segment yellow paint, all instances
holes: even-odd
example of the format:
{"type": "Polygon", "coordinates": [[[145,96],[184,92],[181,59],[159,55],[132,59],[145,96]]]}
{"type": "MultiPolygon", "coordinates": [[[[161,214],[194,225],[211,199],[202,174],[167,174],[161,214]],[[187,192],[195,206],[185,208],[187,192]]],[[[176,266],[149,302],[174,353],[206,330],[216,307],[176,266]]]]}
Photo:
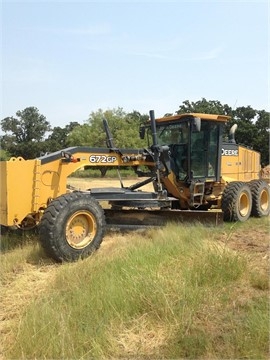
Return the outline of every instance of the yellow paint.
{"type": "Polygon", "coordinates": [[[247,182],[255,179],[259,179],[259,174],[261,170],[260,161],[260,153],[250,149],[248,149],[240,145],[238,147],[238,156],[233,155],[229,156],[222,156],[221,163],[221,174],[223,179],[228,182],[235,181],[242,181],[247,182]]]}
{"type": "Polygon", "coordinates": [[[99,153],[95,151],[91,154],[80,152],[73,154],[73,159],[79,159],[79,162],[63,162],[63,159],[57,159],[41,165],[41,159],[25,160],[22,158],[12,158],[8,161],[4,161],[0,162],[1,184],[1,197],[0,206],[1,224],[7,226],[19,225],[30,214],[36,218],[37,222],[42,215],[43,211],[51,200],[67,192],[66,188],[68,176],[77,170],[87,165],[100,167],[101,166],[124,166],[153,165],[153,163],[148,163],[143,160],[138,160],[123,162],[120,154],[111,152],[107,152],[106,156],[112,156],[116,158],[114,162],[104,164],[100,162],[90,163],[88,158],[92,155],[99,157],[105,156],[103,152],[99,153]]]}
{"type": "Polygon", "coordinates": [[[203,120],[208,120],[220,122],[227,122],[230,118],[229,116],[212,114],[194,113],[185,113],[187,114],[174,115],[156,119],[157,123],[158,122],[175,121],[180,120],[187,117],[198,117],[202,119],[203,120]]]}

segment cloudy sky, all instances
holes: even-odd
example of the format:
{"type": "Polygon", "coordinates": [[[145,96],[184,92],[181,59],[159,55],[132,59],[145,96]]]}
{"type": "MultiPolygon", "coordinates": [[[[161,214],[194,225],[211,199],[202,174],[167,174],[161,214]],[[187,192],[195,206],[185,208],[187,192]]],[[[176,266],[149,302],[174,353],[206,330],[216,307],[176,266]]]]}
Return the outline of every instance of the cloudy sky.
{"type": "Polygon", "coordinates": [[[52,125],[63,127],[73,121],[84,122],[92,111],[103,110],[121,107],[127,112],[135,110],[145,113],[154,108],[157,117],[176,111],[184,100],[197,101],[204,97],[208,100],[218,100],[233,107],[248,106],[269,111],[269,6],[267,0],[263,1],[180,1],[161,0],[83,1],[21,1],[3,0],[1,8],[2,30],[2,54],[1,119],[7,116],[15,116],[16,111],[32,106],[36,106],[52,125]]]}

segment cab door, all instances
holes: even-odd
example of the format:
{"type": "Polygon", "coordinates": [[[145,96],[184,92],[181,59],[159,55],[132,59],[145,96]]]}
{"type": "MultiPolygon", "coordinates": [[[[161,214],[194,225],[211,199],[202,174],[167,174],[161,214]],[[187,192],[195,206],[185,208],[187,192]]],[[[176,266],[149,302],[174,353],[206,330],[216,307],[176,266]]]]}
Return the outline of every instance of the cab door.
{"type": "Polygon", "coordinates": [[[202,121],[201,126],[201,131],[197,132],[191,132],[190,151],[190,171],[191,179],[196,179],[217,178],[218,160],[219,141],[219,137],[218,124],[212,122],[206,121],[202,121]]]}

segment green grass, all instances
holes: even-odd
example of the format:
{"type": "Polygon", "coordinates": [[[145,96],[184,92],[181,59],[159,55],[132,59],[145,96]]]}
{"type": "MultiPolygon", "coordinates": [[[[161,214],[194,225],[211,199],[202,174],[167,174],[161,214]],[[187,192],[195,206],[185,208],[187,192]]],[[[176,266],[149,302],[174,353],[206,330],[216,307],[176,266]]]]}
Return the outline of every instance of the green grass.
{"type": "MultiPolygon", "coordinates": [[[[14,344],[6,353],[7,359],[102,359],[106,358],[175,359],[185,358],[196,359],[219,359],[230,358],[267,359],[269,355],[268,351],[269,317],[268,295],[265,276],[250,268],[248,258],[243,254],[230,250],[226,243],[216,242],[221,232],[226,235],[229,241],[232,232],[248,229],[250,225],[246,224],[226,225],[222,228],[206,228],[200,225],[194,226],[180,226],[172,225],[160,230],[151,230],[144,234],[136,233],[127,236],[125,245],[116,243],[111,251],[102,248],[93,256],[83,261],[59,266],[47,292],[44,292],[29,305],[22,316],[14,344]]],[[[265,229],[268,224],[252,218],[253,224],[263,224],[265,229]]],[[[35,249],[30,257],[35,258],[39,249],[35,249]]]]}
{"type": "Polygon", "coordinates": [[[35,228],[31,230],[24,231],[20,229],[12,229],[5,227],[5,231],[2,230],[1,234],[0,235],[0,252],[3,253],[18,248],[22,248],[26,245],[32,245],[37,243],[37,236],[38,232],[36,228],[35,228]]]}

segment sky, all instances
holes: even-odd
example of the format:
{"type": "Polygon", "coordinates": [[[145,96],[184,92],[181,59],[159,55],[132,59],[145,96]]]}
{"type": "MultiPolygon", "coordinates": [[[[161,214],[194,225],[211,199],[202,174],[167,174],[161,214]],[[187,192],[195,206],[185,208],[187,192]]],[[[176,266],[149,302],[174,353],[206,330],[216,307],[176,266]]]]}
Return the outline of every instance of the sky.
{"type": "Polygon", "coordinates": [[[145,115],[153,108],[157,117],[176,112],[184,100],[197,101],[202,99],[217,100],[234,108],[248,105],[257,110],[269,110],[269,12],[270,6],[268,1],[227,1],[175,1],[166,0],[78,1],[21,1],[3,0],[1,4],[1,119],[10,116],[16,116],[16,112],[30,106],[35,106],[51,125],[63,127],[74,121],[84,124],[91,112],[121,107],[125,112],[138,111],[145,115]]]}

